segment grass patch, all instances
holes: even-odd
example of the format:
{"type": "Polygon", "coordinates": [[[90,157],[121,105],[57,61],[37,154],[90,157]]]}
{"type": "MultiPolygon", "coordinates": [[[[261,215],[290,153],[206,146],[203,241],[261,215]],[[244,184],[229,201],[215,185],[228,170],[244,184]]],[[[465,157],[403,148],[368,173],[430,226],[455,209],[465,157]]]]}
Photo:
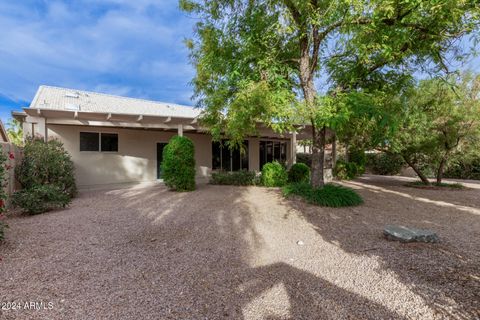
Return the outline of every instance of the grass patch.
{"type": "Polygon", "coordinates": [[[462,190],[467,188],[463,185],[459,183],[438,183],[434,182],[429,185],[424,184],[422,181],[412,181],[414,182],[409,182],[405,184],[405,186],[423,189],[431,189],[435,190],[442,189],[447,189],[462,190]]]}
{"type": "Polygon", "coordinates": [[[310,203],[321,206],[330,207],[341,207],[356,206],[363,203],[362,197],[356,192],[353,189],[333,184],[328,184],[321,188],[315,189],[308,183],[303,182],[299,183],[292,183],[285,186],[282,189],[284,196],[288,197],[294,195],[300,196],[310,203]]]}

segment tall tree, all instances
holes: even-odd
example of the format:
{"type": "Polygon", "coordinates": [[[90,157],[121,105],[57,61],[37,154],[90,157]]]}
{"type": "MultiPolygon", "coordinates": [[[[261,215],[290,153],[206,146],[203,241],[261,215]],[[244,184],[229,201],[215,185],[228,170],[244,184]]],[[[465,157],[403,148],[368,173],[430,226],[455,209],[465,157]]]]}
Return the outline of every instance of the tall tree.
{"type": "Polygon", "coordinates": [[[411,73],[413,64],[424,63],[430,66],[443,66],[446,57],[461,56],[454,40],[476,30],[479,14],[476,0],[376,0],[372,1],[284,0],[180,0],[181,9],[199,16],[200,21],[196,26],[196,39],[187,41],[197,73],[193,81],[200,108],[205,108],[203,120],[210,127],[214,138],[219,138],[222,134],[228,137],[234,146],[239,144],[245,137],[256,133],[256,123],[262,121],[274,129],[282,132],[294,130],[294,123],[300,120],[311,124],[312,146],[312,184],[316,187],[323,186],[323,166],[327,129],[332,117],[339,116],[325,111],[331,105],[328,99],[318,99],[318,92],[354,91],[359,87],[376,85],[397,74],[411,73]]]}

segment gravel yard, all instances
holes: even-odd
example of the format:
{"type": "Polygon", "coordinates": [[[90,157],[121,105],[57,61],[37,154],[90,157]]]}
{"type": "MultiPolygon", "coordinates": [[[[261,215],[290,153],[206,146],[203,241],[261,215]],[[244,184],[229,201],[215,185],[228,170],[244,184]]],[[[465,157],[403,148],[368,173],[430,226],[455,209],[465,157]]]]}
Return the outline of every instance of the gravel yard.
{"type": "Polygon", "coordinates": [[[330,209],[311,206],[297,200],[284,200],[278,189],[200,185],[197,191],[190,193],[173,193],[160,186],[147,188],[83,192],[68,209],[35,216],[16,216],[8,219],[7,241],[0,246],[0,300],[3,304],[10,301],[21,302],[21,310],[1,310],[0,319],[323,319],[480,319],[480,184],[472,184],[468,190],[424,190],[406,187],[402,178],[367,176],[345,184],[358,190],[366,204],[354,208],[330,209]],[[398,224],[435,230],[441,239],[437,244],[405,244],[383,240],[382,229],[387,224],[398,224]],[[52,303],[50,310],[24,310],[25,301],[52,303]]]}

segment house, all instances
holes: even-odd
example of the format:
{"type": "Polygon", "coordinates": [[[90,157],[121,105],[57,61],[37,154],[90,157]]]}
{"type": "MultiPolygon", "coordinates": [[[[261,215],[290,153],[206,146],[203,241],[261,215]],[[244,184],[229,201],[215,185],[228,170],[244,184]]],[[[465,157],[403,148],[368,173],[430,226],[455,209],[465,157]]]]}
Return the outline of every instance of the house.
{"type": "Polygon", "coordinates": [[[75,165],[77,184],[81,188],[103,185],[156,181],[161,178],[162,150],[172,136],[177,135],[190,137],[195,146],[196,172],[198,178],[206,178],[215,170],[222,169],[232,171],[243,169],[259,171],[264,163],[276,160],[290,165],[295,162],[296,140],[308,137],[308,126],[298,126],[297,132],[286,134],[279,134],[262,124],[258,123],[258,135],[245,139],[245,153],[229,149],[218,142],[214,142],[205,128],[201,126],[199,119],[201,110],[186,106],[70,89],[46,86],[40,86],[30,106],[20,113],[13,113],[14,117],[23,123],[24,136],[37,136],[46,139],[59,139],[70,154],[75,165]]]}

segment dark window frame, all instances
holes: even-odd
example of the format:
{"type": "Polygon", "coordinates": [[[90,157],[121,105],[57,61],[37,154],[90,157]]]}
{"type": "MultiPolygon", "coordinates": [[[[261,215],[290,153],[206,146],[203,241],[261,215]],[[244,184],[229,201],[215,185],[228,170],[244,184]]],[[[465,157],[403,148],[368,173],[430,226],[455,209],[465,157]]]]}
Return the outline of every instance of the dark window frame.
{"type": "Polygon", "coordinates": [[[79,148],[80,152],[94,152],[113,153],[117,153],[119,149],[119,144],[118,146],[119,138],[119,134],[115,132],[109,132],[89,131],[80,131],[79,136],[79,148]],[[94,151],[93,149],[89,150],[82,150],[82,144],[81,140],[82,138],[82,134],[86,134],[97,135],[98,142],[97,143],[97,147],[94,151]],[[102,135],[107,135],[116,136],[116,150],[103,150],[102,145],[102,135]]]}

